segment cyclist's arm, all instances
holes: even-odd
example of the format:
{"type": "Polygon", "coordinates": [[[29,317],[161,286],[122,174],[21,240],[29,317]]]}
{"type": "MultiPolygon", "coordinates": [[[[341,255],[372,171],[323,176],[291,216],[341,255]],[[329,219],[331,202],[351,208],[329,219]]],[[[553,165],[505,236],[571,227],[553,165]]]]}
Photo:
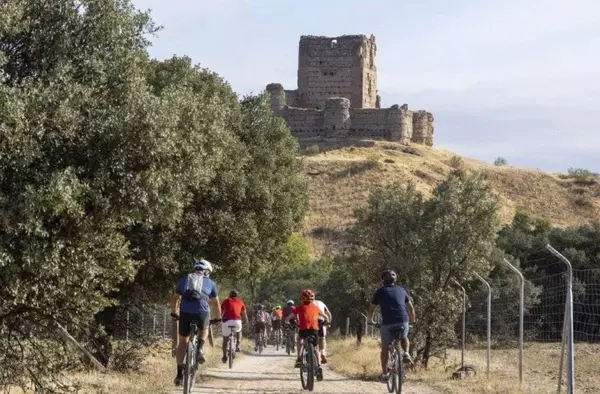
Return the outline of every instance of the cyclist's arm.
{"type": "Polygon", "coordinates": [[[372,303],[369,308],[368,317],[369,315],[369,320],[371,323],[374,322],[374,314],[376,309],[378,305],[372,303]]]}
{"type": "Polygon", "coordinates": [[[329,322],[333,321],[332,320],[332,315],[329,309],[326,306],[325,311],[325,312],[327,316],[329,322]]]}
{"type": "Polygon", "coordinates": [[[416,319],[416,315],[413,303],[409,300],[406,304],[409,316],[409,319],[410,323],[415,323],[416,319]]]}
{"type": "Polygon", "coordinates": [[[174,314],[178,314],[178,305],[181,297],[179,294],[175,293],[173,293],[173,294],[171,297],[171,313],[174,314]]]}
{"type": "Polygon", "coordinates": [[[217,313],[215,315],[219,317],[217,318],[221,318],[222,314],[221,304],[220,304],[218,296],[213,297],[208,300],[209,305],[214,309],[212,310],[216,309],[217,313]]]}
{"type": "Polygon", "coordinates": [[[328,315],[324,313],[319,313],[319,316],[323,317],[326,320],[323,322],[328,323],[330,322],[330,319],[328,315]]]}
{"type": "Polygon", "coordinates": [[[288,322],[297,316],[292,312],[293,313],[291,313],[283,319],[287,322],[288,322]]]}

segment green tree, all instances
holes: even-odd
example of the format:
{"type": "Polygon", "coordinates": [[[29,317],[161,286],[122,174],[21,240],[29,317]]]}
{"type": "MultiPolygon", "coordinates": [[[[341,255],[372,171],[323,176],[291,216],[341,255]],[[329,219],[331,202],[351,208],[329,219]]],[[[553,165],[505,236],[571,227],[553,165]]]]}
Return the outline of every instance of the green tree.
{"type": "Polygon", "coordinates": [[[373,191],[367,206],[358,211],[356,224],[350,231],[354,247],[350,256],[356,277],[367,278],[368,296],[378,287],[379,272],[386,268],[394,268],[399,276],[399,282],[406,285],[415,298],[418,318],[415,330],[414,342],[418,355],[426,366],[430,357],[439,349],[455,342],[454,325],[460,309],[458,293],[452,281],[467,283],[477,273],[484,275],[490,270],[489,258],[494,246],[498,221],[497,212],[498,204],[488,183],[483,180],[480,175],[457,170],[450,174],[446,180],[436,187],[431,198],[426,199],[412,183],[405,185],[396,184],[373,191]]]}

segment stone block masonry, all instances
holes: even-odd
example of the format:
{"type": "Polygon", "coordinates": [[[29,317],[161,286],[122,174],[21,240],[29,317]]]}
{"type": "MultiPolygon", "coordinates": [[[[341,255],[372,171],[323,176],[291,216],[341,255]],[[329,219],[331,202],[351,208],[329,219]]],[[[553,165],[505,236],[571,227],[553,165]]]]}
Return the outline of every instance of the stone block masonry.
{"type": "Polygon", "coordinates": [[[406,104],[402,106],[394,105],[389,108],[380,108],[381,99],[377,93],[377,71],[374,60],[377,48],[374,36],[368,37],[361,35],[347,35],[338,37],[302,36],[299,45],[298,90],[285,90],[281,84],[275,83],[267,85],[267,90],[271,96],[271,105],[275,114],[283,117],[287,122],[293,134],[299,139],[316,137],[340,139],[350,138],[381,139],[397,141],[407,144],[413,142],[431,146],[433,144],[434,120],[433,115],[426,111],[411,111],[406,104]]]}

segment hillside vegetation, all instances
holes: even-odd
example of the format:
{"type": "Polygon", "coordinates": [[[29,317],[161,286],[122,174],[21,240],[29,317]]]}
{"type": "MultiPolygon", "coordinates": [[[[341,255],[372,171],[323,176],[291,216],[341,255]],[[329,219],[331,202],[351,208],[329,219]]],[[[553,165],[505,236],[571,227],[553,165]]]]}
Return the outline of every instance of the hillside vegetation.
{"type": "Polygon", "coordinates": [[[428,195],[439,182],[454,168],[461,167],[482,172],[500,198],[502,206],[500,213],[502,224],[509,224],[518,209],[534,216],[548,220],[552,225],[559,227],[584,224],[600,218],[600,183],[596,177],[575,176],[549,173],[538,170],[521,169],[509,166],[498,166],[480,161],[459,157],[448,151],[419,145],[408,147],[396,143],[376,141],[371,147],[345,147],[316,153],[317,149],[307,149],[313,153],[303,156],[305,173],[309,179],[310,209],[304,224],[304,235],[312,240],[316,255],[335,251],[345,229],[354,222],[354,211],[365,204],[371,191],[378,187],[398,181],[403,182],[413,180],[417,185],[418,189],[428,195]]]}

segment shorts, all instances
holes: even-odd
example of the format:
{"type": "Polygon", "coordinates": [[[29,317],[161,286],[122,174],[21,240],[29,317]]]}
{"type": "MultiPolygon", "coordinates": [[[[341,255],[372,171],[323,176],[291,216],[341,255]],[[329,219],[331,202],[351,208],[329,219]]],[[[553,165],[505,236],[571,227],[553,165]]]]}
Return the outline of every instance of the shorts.
{"type": "Polygon", "coordinates": [[[303,339],[304,339],[311,336],[318,337],[318,330],[314,329],[300,329],[298,332],[299,337],[303,339]]]}
{"type": "Polygon", "coordinates": [[[384,348],[386,348],[396,339],[406,339],[408,335],[409,329],[409,322],[401,323],[387,325],[381,325],[380,327],[381,341],[384,348]]]}
{"type": "Polygon", "coordinates": [[[318,336],[320,338],[326,338],[327,328],[328,327],[324,326],[324,321],[318,321],[319,325],[318,336]]]}
{"type": "Polygon", "coordinates": [[[260,333],[265,330],[266,326],[266,323],[264,322],[255,322],[254,325],[254,333],[256,334],[260,333]]]}
{"type": "Polygon", "coordinates": [[[232,331],[236,333],[241,331],[242,329],[242,320],[228,320],[227,322],[223,322],[221,323],[222,335],[224,337],[228,337],[231,331],[230,327],[228,326],[235,326],[232,331]]]}
{"type": "Polygon", "coordinates": [[[180,313],[179,322],[179,326],[178,333],[183,337],[188,337],[191,332],[191,324],[193,323],[197,324],[198,330],[204,329],[209,327],[210,321],[208,311],[203,313],[196,314],[184,313],[180,313]]]}
{"type": "Polygon", "coordinates": [[[274,330],[280,329],[281,327],[281,320],[273,320],[272,322],[272,326],[274,330]]]}

